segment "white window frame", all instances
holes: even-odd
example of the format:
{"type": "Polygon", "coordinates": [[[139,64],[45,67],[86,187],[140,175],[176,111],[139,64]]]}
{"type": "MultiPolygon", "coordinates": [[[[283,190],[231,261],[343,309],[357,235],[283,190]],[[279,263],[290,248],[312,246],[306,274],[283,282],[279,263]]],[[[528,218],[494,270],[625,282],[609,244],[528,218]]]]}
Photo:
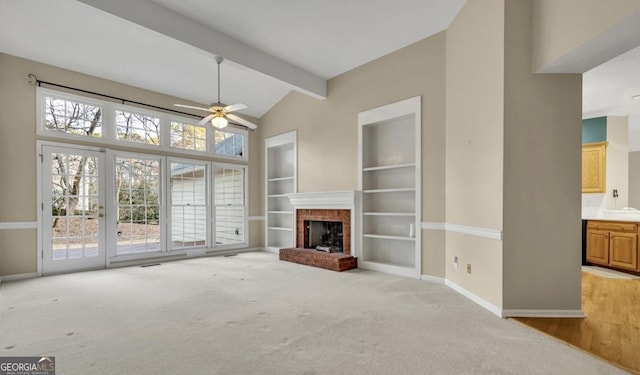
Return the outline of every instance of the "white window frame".
{"type": "Polygon", "coordinates": [[[168,117],[167,146],[174,152],[186,153],[196,155],[211,154],[215,155],[215,149],[212,153],[213,137],[214,131],[211,126],[203,125],[198,125],[198,121],[195,119],[189,119],[185,117],[171,115],[168,117]],[[206,130],[205,143],[205,151],[194,150],[171,146],[171,122],[176,122],[180,123],[184,125],[190,125],[203,128],[206,130]]]}
{"type": "Polygon", "coordinates": [[[249,155],[249,142],[248,131],[245,129],[241,129],[233,127],[226,127],[222,129],[212,129],[215,130],[211,132],[211,143],[212,147],[211,154],[218,158],[230,160],[248,161],[249,155]],[[244,143],[243,156],[236,156],[221,154],[217,154],[215,150],[215,132],[220,131],[230,133],[239,134],[244,137],[244,143]]]}
{"type": "Polygon", "coordinates": [[[107,266],[112,261],[118,261],[132,259],[140,259],[157,257],[167,253],[167,242],[166,229],[168,220],[165,210],[162,208],[166,206],[165,200],[166,182],[164,167],[166,163],[166,157],[147,153],[129,152],[107,149],[107,158],[105,182],[107,184],[106,191],[107,195],[105,200],[106,202],[107,224],[106,222],[107,233],[117,233],[117,209],[118,201],[114,184],[115,183],[116,157],[147,159],[155,159],[159,161],[159,172],[160,176],[159,193],[158,201],[160,206],[159,215],[160,225],[160,250],[156,252],[129,254],[117,254],[117,238],[112,236],[107,235],[106,241],[107,251],[107,266]]]}
{"type": "Polygon", "coordinates": [[[39,87],[36,90],[36,134],[59,138],[85,141],[89,143],[98,144],[102,144],[106,142],[108,138],[107,129],[107,113],[109,112],[105,106],[105,102],[87,97],[75,95],[64,92],[51,90],[39,87]],[[98,138],[90,136],[66,133],[47,129],[45,120],[46,114],[46,103],[44,99],[47,96],[58,99],[82,103],[100,107],[102,111],[102,136],[98,138]]]}
{"type": "Polygon", "coordinates": [[[249,141],[248,130],[230,126],[220,130],[223,131],[242,135],[244,139],[244,149],[242,157],[224,155],[215,153],[215,133],[216,129],[212,126],[203,126],[206,130],[206,151],[200,151],[171,147],[171,130],[170,126],[172,121],[198,126],[199,119],[181,116],[134,106],[112,102],[36,86],[36,135],[63,140],[70,140],[79,141],[86,144],[96,145],[133,148],[140,150],[156,152],[163,151],[170,153],[189,156],[208,157],[231,162],[235,161],[248,162],[249,154],[249,141]],[[45,97],[49,97],[102,107],[102,134],[100,138],[60,132],[46,129],[44,120],[46,111],[45,104],[45,97]],[[116,139],[115,110],[130,112],[160,118],[159,133],[159,144],[155,145],[116,139]]]}
{"type": "Polygon", "coordinates": [[[211,214],[211,223],[210,228],[212,236],[212,241],[211,243],[214,248],[218,250],[240,248],[248,246],[248,234],[249,230],[248,221],[248,178],[249,180],[248,171],[248,166],[239,164],[225,163],[212,163],[211,170],[211,189],[212,193],[210,198],[212,211],[211,214]],[[216,214],[215,195],[215,168],[227,168],[240,169],[243,171],[244,177],[243,207],[244,221],[243,242],[234,244],[217,245],[216,240],[216,227],[215,229],[216,222],[215,218],[216,214]]]}
{"type": "Polygon", "coordinates": [[[166,228],[167,240],[167,251],[173,253],[195,249],[213,249],[215,244],[212,240],[214,235],[210,229],[212,226],[212,213],[215,208],[213,205],[212,183],[213,185],[212,174],[212,163],[195,159],[168,157],[166,163],[166,173],[167,177],[165,181],[167,189],[166,214],[168,219],[166,228]],[[206,185],[205,190],[205,195],[207,200],[205,217],[206,221],[205,226],[207,230],[206,239],[206,244],[203,246],[195,246],[172,249],[171,245],[173,228],[173,218],[171,214],[172,203],[171,198],[171,188],[170,184],[171,174],[171,162],[180,163],[202,165],[206,167],[205,180],[206,185]]]}
{"type": "Polygon", "coordinates": [[[161,116],[161,113],[157,112],[130,106],[117,104],[112,104],[109,109],[112,119],[108,125],[111,131],[111,139],[114,143],[122,146],[139,148],[142,149],[155,150],[162,149],[163,145],[166,141],[165,128],[166,116],[161,116]],[[145,143],[125,140],[117,138],[116,127],[116,111],[138,114],[139,115],[157,118],[159,119],[158,130],[158,144],[145,143]]]}

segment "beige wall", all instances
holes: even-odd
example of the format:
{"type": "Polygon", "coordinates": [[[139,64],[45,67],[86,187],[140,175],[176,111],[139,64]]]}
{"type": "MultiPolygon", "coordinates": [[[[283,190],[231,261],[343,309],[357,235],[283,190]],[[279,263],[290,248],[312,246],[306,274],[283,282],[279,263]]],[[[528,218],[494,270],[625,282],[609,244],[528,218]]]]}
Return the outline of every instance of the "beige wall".
{"type": "MultiPolygon", "coordinates": [[[[369,109],[418,95],[422,95],[422,148],[423,204],[422,217],[424,221],[444,222],[444,147],[445,33],[440,33],[334,78],[328,82],[328,99],[316,100],[295,92],[288,95],[262,118],[263,137],[268,137],[296,129],[298,138],[298,192],[357,190],[357,112],[369,109]]],[[[444,233],[436,231],[425,231],[423,238],[423,273],[443,278],[444,233]]]]}
{"type": "Polygon", "coordinates": [[[606,161],[606,191],[605,195],[606,203],[606,209],[621,209],[628,206],[629,192],[629,157],[628,116],[607,116],[607,138],[606,161]],[[618,198],[613,198],[613,189],[618,189],[618,198]]]}
{"type": "MultiPolygon", "coordinates": [[[[446,62],[446,223],[496,230],[502,230],[503,152],[504,72],[504,0],[468,0],[447,31],[446,62]]],[[[446,232],[446,278],[498,307],[502,307],[502,243],[498,240],[487,239],[453,232],[446,232]],[[453,257],[458,257],[461,267],[453,268],[453,257]],[[466,264],[472,264],[472,274],[466,273],[466,264]]]]}
{"type": "Polygon", "coordinates": [[[532,37],[530,0],[506,0],[505,23],[505,63],[504,128],[503,285],[503,308],[509,310],[580,310],[581,216],[581,75],[533,75],[530,66],[532,37]]]}
{"type": "MultiPolygon", "coordinates": [[[[175,102],[187,102],[182,99],[156,93],[70,71],[0,53],[0,172],[3,176],[0,188],[1,205],[0,222],[33,222],[37,221],[36,200],[36,120],[35,87],[28,84],[27,74],[32,73],[43,80],[164,107],[171,108],[175,102]]],[[[31,229],[0,229],[0,275],[5,275],[35,272],[37,267],[36,258],[36,231],[31,229]]],[[[250,185],[249,198],[249,215],[258,215],[262,214],[260,183],[250,185]]],[[[250,222],[250,247],[261,247],[263,242],[262,222],[250,222]]],[[[257,182],[261,181],[259,162],[261,158],[253,158],[249,166],[249,180],[257,182]]],[[[249,139],[250,154],[260,154],[259,140],[260,131],[250,132],[249,139]]]]}
{"type": "Polygon", "coordinates": [[[629,155],[628,165],[629,167],[629,200],[628,205],[631,207],[640,208],[640,150],[635,152],[630,152],[629,155]]]}
{"type": "MultiPolygon", "coordinates": [[[[532,70],[537,71],[557,61],[591,40],[611,29],[622,21],[628,20],[630,16],[640,11],[640,0],[533,0],[532,4],[533,20],[533,54],[532,58],[533,64],[532,70]]],[[[603,53],[612,53],[612,56],[604,56],[600,63],[608,60],[630,48],[624,48],[620,51],[611,48],[616,48],[615,43],[607,43],[610,45],[593,46],[597,48],[601,47],[603,53]]],[[[631,40],[625,42],[637,46],[640,42],[631,40]]],[[[617,44],[622,44],[621,38],[612,37],[617,44]]],[[[629,21],[633,23],[637,23],[635,19],[629,21]]],[[[629,29],[624,30],[629,36],[629,29]]],[[[593,68],[598,64],[588,67],[593,68]]]]}

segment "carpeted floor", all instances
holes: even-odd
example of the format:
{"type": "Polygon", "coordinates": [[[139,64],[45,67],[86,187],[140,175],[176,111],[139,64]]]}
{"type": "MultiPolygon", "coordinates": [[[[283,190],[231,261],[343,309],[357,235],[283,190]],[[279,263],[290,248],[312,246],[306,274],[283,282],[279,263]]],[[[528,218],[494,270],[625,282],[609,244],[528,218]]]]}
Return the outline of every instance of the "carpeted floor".
{"type": "Polygon", "coordinates": [[[167,263],[152,267],[134,267],[72,274],[4,283],[0,289],[0,356],[56,356],[57,374],[438,374],[624,374],[621,370],[511,321],[500,319],[444,286],[427,282],[362,270],[338,273],[280,261],[275,254],[255,252],[229,257],[204,258],[167,263]]]}

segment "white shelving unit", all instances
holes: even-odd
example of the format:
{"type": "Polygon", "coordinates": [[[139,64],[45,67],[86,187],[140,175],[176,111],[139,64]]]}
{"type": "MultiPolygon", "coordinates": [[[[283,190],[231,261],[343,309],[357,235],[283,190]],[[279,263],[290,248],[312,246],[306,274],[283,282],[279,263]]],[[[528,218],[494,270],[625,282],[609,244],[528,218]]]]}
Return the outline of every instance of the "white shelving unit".
{"type": "Polygon", "coordinates": [[[421,269],[421,167],[421,97],[415,97],[358,113],[359,135],[359,188],[362,192],[362,237],[359,263],[358,267],[419,278],[421,269]]]}
{"type": "Polygon", "coordinates": [[[277,252],[281,248],[289,248],[294,246],[294,233],[295,219],[293,209],[290,203],[288,194],[297,192],[297,133],[294,131],[265,139],[265,164],[266,178],[265,185],[266,219],[265,242],[267,251],[277,252]]]}

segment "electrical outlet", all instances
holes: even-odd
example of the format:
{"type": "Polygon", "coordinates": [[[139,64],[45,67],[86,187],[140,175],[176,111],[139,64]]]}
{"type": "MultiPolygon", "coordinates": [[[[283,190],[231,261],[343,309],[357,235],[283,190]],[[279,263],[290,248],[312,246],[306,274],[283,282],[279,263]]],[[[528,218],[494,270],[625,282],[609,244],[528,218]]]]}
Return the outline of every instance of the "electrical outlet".
{"type": "Polygon", "coordinates": [[[471,264],[467,264],[467,273],[469,273],[470,275],[471,271],[471,264]]]}
{"type": "Polygon", "coordinates": [[[454,256],[453,262],[454,268],[456,268],[457,270],[458,266],[458,257],[456,256],[454,256]]]}

